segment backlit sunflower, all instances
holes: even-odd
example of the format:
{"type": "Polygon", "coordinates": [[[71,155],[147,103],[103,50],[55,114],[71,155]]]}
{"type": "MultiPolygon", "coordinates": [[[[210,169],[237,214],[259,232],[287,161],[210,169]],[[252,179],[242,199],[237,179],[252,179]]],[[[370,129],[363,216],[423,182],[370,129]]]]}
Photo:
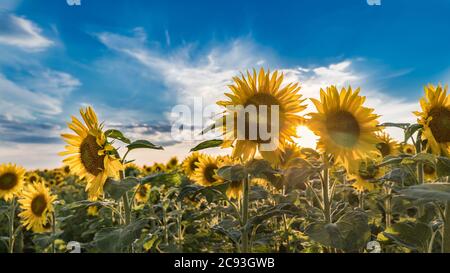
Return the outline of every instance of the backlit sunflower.
{"type": "Polygon", "coordinates": [[[298,165],[298,159],[306,159],[305,155],[301,152],[301,147],[296,144],[292,143],[289,143],[285,145],[285,146],[282,153],[280,154],[280,158],[279,163],[281,169],[286,169],[293,166],[298,165]]]}
{"type": "Polygon", "coordinates": [[[375,161],[370,159],[364,159],[362,160],[358,160],[359,168],[358,172],[349,175],[349,179],[353,179],[356,181],[352,185],[357,191],[362,192],[366,190],[371,191],[375,189],[375,184],[370,181],[381,178],[384,174],[383,168],[378,168],[375,161]]]}
{"type": "Polygon", "coordinates": [[[214,185],[223,182],[222,178],[217,174],[219,168],[219,164],[215,158],[209,156],[205,156],[200,158],[197,164],[198,168],[193,172],[192,178],[194,182],[198,184],[206,187],[214,185]]]}
{"type": "Polygon", "coordinates": [[[21,167],[14,164],[9,163],[0,165],[0,198],[2,198],[6,201],[13,199],[22,189],[24,182],[25,169],[21,167]]]}
{"type": "Polygon", "coordinates": [[[381,152],[382,157],[398,155],[399,151],[399,146],[398,142],[391,138],[388,134],[384,132],[381,132],[377,134],[378,142],[376,145],[377,149],[381,152]]]}
{"type": "Polygon", "coordinates": [[[85,123],[85,125],[76,118],[72,116],[72,123],[68,124],[69,128],[73,130],[76,134],[62,134],[62,136],[68,144],[65,152],[60,153],[60,156],[71,155],[62,161],[69,166],[72,171],[82,178],[86,178],[87,182],[86,189],[90,200],[97,200],[99,196],[103,196],[103,187],[108,177],[117,177],[122,167],[119,159],[114,154],[115,150],[111,144],[109,144],[106,137],[94,111],[90,106],[85,109],[81,108],[80,113],[85,123]]]}
{"type": "Polygon", "coordinates": [[[56,200],[56,196],[52,195],[51,194],[48,188],[45,187],[43,183],[36,183],[27,185],[21,195],[19,201],[20,207],[22,211],[19,215],[22,221],[23,226],[28,230],[32,229],[33,232],[40,233],[44,232],[48,230],[48,226],[51,225],[52,217],[52,213],[54,209],[52,203],[56,200]]]}
{"type": "Polygon", "coordinates": [[[357,161],[368,156],[372,156],[377,153],[376,145],[378,140],[375,134],[379,129],[377,119],[379,116],[373,113],[373,109],[364,107],[365,97],[359,95],[359,88],[354,91],[349,87],[348,89],[342,88],[340,93],[335,86],[331,86],[325,91],[320,89],[320,101],[315,99],[311,99],[318,112],[310,114],[311,118],[308,122],[309,128],[320,138],[317,144],[317,148],[322,152],[334,155],[337,163],[341,163],[350,171],[354,171],[358,169],[357,161]]]}
{"type": "Polygon", "coordinates": [[[418,117],[418,123],[423,126],[422,139],[427,141],[427,148],[431,148],[432,154],[441,155],[448,155],[450,146],[450,95],[447,95],[448,85],[443,88],[440,84],[436,87],[430,84],[425,89],[425,96],[419,100],[423,112],[414,112],[418,117]]]}
{"type": "Polygon", "coordinates": [[[226,192],[227,197],[230,199],[236,199],[236,200],[240,199],[241,195],[243,191],[243,181],[231,181],[226,192]]]}
{"type": "Polygon", "coordinates": [[[278,160],[278,152],[286,141],[292,141],[292,137],[297,137],[296,132],[297,127],[303,122],[303,118],[297,114],[306,108],[299,93],[300,88],[297,83],[292,83],[282,86],[284,75],[279,75],[277,71],[272,74],[261,69],[258,75],[254,69],[252,75],[247,71],[247,76],[233,77],[234,84],[229,86],[232,92],[224,94],[231,100],[217,102],[219,106],[227,107],[224,114],[219,120],[217,124],[222,127],[224,138],[224,142],[222,146],[225,148],[234,146],[232,154],[232,158],[241,158],[245,161],[252,159],[258,150],[264,159],[274,163],[278,160]],[[279,117],[278,119],[279,133],[277,138],[274,132],[270,132],[273,139],[268,139],[260,134],[260,132],[250,132],[250,128],[257,128],[266,126],[268,132],[272,126],[272,108],[278,106],[279,110],[279,117]],[[238,132],[237,115],[242,111],[228,107],[238,107],[240,106],[245,107],[252,106],[256,107],[257,118],[251,116],[246,118],[243,132],[238,132]],[[262,149],[261,145],[271,143],[277,143],[277,147],[272,151],[266,148],[262,149]],[[229,120],[235,120],[233,128],[227,128],[224,121],[229,120]],[[265,107],[268,111],[261,110],[265,107]]]}
{"type": "Polygon", "coordinates": [[[171,157],[167,163],[167,169],[172,169],[176,167],[177,167],[178,163],[178,158],[176,157],[172,157],[172,159],[171,157]]]}
{"type": "Polygon", "coordinates": [[[186,175],[189,177],[193,174],[198,167],[197,168],[197,164],[202,156],[202,154],[197,152],[195,152],[186,157],[182,164],[182,167],[186,175]]]}

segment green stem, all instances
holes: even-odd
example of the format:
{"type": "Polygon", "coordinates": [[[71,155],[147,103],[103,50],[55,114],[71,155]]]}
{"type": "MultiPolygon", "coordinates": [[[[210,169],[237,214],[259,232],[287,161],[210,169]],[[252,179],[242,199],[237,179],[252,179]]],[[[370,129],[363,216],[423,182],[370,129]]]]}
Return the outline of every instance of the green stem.
{"type": "Polygon", "coordinates": [[[125,193],[122,199],[123,199],[124,208],[125,216],[125,225],[129,225],[131,222],[131,207],[129,202],[127,193],[125,193]]]}
{"type": "Polygon", "coordinates": [[[385,187],[384,186],[386,196],[385,197],[385,223],[386,229],[391,227],[392,217],[392,212],[391,195],[391,191],[389,188],[385,187]]]}
{"type": "Polygon", "coordinates": [[[248,220],[249,199],[249,181],[248,177],[244,180],[243,186],[243,190],[242,211],[242,232],[241,230],[242,252],[244,253],[248,253],[249,251],[248,231],[246,227],[248,220]]]}
{"type": "Polygon", "coordinates": [[[56,253],[55,237],[56,233],[56,225],[55,212],[52,212],[52,238],[53,236],[52,241],[52,252],[55,253],[56,253]]]}
{"type": "Polygon", "coordinates": [[[443,232],[443,252],[446,253],[450,253],[450,201],[447,201],[445,205],[444,219],[443,232]]]}
{"type": "Polygon", "coordinates": [[[359,208],[363,210],[364,210],[364,197],[365,199],[364,191],[361,191],[359,195],[359,208]]]}
{"type": "Polygon", "coordinates": [[[331,202],[329,192],[329,176],[328,159],[326,154],[324,154],[323,157],[324,168],[323,172],[322,181],[322,189],[323,209],[324,217],[326,222],[328,223],[332,223],[331,214],[331,202]]]}
{"type": "Polygon", "coordinates": [[[15,217],[16,201],[14,197],[13,200],[11,202],[10,212],[10,216],[9,235],[9,253],[14,253],[15,236],[14,223],[15,217]]]}

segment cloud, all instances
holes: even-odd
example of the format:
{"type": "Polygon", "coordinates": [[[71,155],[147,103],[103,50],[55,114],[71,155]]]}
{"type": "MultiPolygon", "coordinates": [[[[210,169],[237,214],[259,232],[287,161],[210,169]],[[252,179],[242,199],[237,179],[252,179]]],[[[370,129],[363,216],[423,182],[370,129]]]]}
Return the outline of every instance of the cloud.
{"type": "Polygon", "coordinates": [[[0,44],[17,47],[29,51],[40,51],[45,49],[53,45],[53,42],[42,35],[42,30],[34,23],[26,18],[17,16],[9,13],[4,12],[0,12],[0,25],[2,26],[0,29],[0,44]]]}

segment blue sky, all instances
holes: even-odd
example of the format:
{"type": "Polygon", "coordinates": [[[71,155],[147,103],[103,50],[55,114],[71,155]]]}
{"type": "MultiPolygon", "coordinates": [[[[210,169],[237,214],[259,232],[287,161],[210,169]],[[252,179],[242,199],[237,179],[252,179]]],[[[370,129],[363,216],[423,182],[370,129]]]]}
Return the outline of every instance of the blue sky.
{"type": "Polygon", "coordinates": [[[143,152],[135,155],[141,163],[165,159],[173,154],[183,156],[192,144],[176,141],[170,135],[170,111],[175,104],[191,104],[194,97],[202,97],[205,104],[211,104],[220,98],[231,78],[239,72],[254,67],[263,67],[283,70],[290,80],[301,81],[304,97],[315,97],[320,87],[330,84],[360,86],[370,105],[376,108],[385,121],[414,121],[414,117],[409,113],[417,108],[417,101],[426,83],[448,83],[450,79],[450,0],[381,0],[381,6],[369,6],[366,0],[252,1],[167,1],[81,0],[81,6],[69,6],[65,0],[0,0],[0,162],[11,161],[30,167],[58,166],[60,159],[54,154],[64,148],[59,135],[65,128],[65,122],[83,105],[93,105],[110,127],[118,127],[133,137],[148,139],[166,146],[167,153],[143,152]]]}

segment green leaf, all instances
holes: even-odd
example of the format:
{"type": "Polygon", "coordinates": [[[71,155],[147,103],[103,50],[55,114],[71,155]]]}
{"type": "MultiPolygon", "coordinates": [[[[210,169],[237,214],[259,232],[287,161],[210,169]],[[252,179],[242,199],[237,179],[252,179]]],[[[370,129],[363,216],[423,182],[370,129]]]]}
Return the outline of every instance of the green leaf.
{"type": "Polygon", "coordinates": [[[360,210],[356,210],[345,213],[336,223],[326,223],[323,221],[315,222],[306,227],[305,233],[313,240],[320,243],[325,246],[341,249],[350,252],[356,251],[364,247],[366,243],[370,238],[370,228],[368,224],[368,217],[366,213],[360,210]]]}
{"type": "Polygon", "coordinates": [[[127,145],[128,150],[130,151],[136,149],[152,149],[163,150],[163,148],[162,146],[158,146],[146,140],[137,140],[131,143],[132,144],[127,145]]]}
{"type": "Polygon", "coordinates": [[[116,139],[121,141],[127,144],[129,144],[132,142],[126,137],[125,137],[121,131],[114,129],[110,129],[105,132],[106,137],[116,139]]]}
{"type": "Polygon", "coordinates": [[[56,240],[60,237],[63,232],[61,231],[59,231],[54,234],[49,233],[45,234],[38,234],[33,238],[33,242],[41,248],[43,248],[43,249],[49,246],[56,240]]]}
{"type": "Polygon", "coordinates": [[[445,157],[439,157],[438,156],[436,165],[437,175],[440,177],[450,176],[450,159],[445,157]]]}
{"type": "Polygon", "coordinates": [[[406,198],[412,199],[416,199],[428,201],[440,201],[445,202],[450,201],[450,183],[434,183],[430,184],[424,184],[411,186],[405,189],[399,191],[400,195],[406,198]]]}
{"type": "Polygon", "coordinates": [[[381,127],[393,127],[400,128],[405,130],[411,125],[408,123],[384,123],[378,126],[381,127]]]}
{"type": "Polygon", "coordinates": [[[262,224],[265,221],[271,218],[276,216],[289,215],[300,215],[300,209],[294,205],[292,204],[287,203],[283,203],[273,207],[272,207],[262,212],[258,215],[251,217],[248,221],[244,229],[249,231],[258,225],[262,224]]]}
{"type": "Polygon", "coordinates": [[[419,124],[413,124],[409,126],[408,127],[405,131],[405,137],[404,142],[406,143],[416,132],[422,128],[423,128],[423,126],[419,124]]]}
{"type": "Polygon", "coordinates": [[[104,187],[104,191],[115,200],[119,200],[124,194],[139,184],[139,180],[137,178],[133,177],[128,177],[121,181],[117,181],[110,179],[107,180],[104,187]]]}
{"type": "Polygon", "coordinates": [[[242,181],[242,180],[247,178],[248,175],[245,167],[241,165],[236,165],[232,166],[227,166],[220,168],[217,172],[219,176],[228,181],[242,181]]]}
{"type": "Polygon", "coordinates": [[[159,186],[163,185],[174,186],[181,184],[182,180],[180,173],[176,172],[172,172],[168,173],[158,173],[142,178],[141,183],[142,184],[149,184],[153,186],[159,186]]]}
{"type": "Polygon", "coordinates": [[[147,219],[141,219],[134,222],[127,226],[118,228],[113,227],[111,228],[106,228],[102,229],[95,234],[93,244],[102,252],[111,253],[115,253],[122,252],[125,248],[130,247],[133,242],[140,237],[143,228],[147,225],[148,221],[147,219]]]}
{"type": "Polygon", "coordinates": [[[390,229],[383,232],[383,236],[384,235],[395,242],[400,245],[408,248],[414,250],[424,253],[428,251],[429,240],[430,240],[432,235],[432,231],[430,227],[426,224],[420,222],[416,222],[404,221],[406,222],[395,223],[390,229]]]}
{"type": "Polygon", "coordinates": [[[208,140],[201,143],[196,146],[190,150],[192,152],[201,150],[211,148],[218,147],[223,144],[223,140],[215,139],[213,140],[208,140]]]}
{"type": "Polygon", "coordinates": [[[426,153],[420,153],[411,157],[407,157],[402,160],[401,164],[406,164],[421,163],[425,163],[435,166],[436,162],[436,156],[432,154],[426,153]]]}

